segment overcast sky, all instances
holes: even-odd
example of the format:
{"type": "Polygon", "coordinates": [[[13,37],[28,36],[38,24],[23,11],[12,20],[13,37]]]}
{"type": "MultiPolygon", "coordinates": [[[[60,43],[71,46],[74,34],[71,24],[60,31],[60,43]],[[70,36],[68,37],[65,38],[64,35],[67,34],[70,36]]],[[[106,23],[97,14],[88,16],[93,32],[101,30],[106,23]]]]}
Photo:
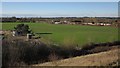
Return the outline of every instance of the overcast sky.
{"type": "Polygon", "coordinates": [[[71,16],[74,17],[72,16],[76,17],[75,16],[79,17],[83,16],[82,17],[86,16],[91,17],[111,17],[115,16],[114,17],[118,16],[118,3],[116,2],[3,2],[2,5],[2,12],[3,16],[19,16],[17,17],[24,16],[42,16],[53,17],[57,17],[61,16],[64,17],[68,16],[67,17],[71,16]]]}

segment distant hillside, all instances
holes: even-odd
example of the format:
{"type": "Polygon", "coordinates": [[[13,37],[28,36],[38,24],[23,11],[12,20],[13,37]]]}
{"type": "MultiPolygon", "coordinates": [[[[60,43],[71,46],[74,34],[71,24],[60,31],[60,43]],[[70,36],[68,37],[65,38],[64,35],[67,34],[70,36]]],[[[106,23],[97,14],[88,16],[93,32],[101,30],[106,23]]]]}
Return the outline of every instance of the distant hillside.
{"type": "Polygon", "coordinates": [[[118,48],[114,49],[113,49],[109,51],[99,53],[91,54],[83,56],[80,56],[73,58],[66,59],[52,62],[45,62],[47,63],[32,65],[35,66],[109,66],[113,65],[111,66],[116,65],[114,66],[118,65],[118,50],[120,50],[120,49],[116,49],[118,48]]]}

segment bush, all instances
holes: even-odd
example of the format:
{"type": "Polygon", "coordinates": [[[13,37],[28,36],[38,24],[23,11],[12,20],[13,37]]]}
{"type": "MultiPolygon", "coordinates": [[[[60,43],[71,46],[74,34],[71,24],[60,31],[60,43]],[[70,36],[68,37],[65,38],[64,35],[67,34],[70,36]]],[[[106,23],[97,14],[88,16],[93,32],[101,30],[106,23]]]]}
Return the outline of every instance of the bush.
{"type": "Polygon", "coordinates": [[[15,28],[14,26],[15,31],[19,34],[17,35],[27,35],[25,34],[32,32],[29,30],[29,26],[24,24],[18,24],[15,28]]]}
{"type": "Polygon", "coordinates": [[[49,51],[50,47],[49,49],[46,45],[42,44],[36,44],[32,43],[31,45],[31,42],[27,42],[20,40],[19,41],[17,40],[13,41],[3,40],[3,46],[2,44],[3,53],[2,54],[3,58],[1,59],[3,59],[2,63],[3,61],[3,66],[10,66],[8,65],[13,66],[14,66],[14,64],[18,63],[23,62],[27,64],[32,64],[40,62],[38,61],[42,62],[45,61],[43,62],[47,61],[47,59],[50,53],[50,49],[49,51]]]}
{"type": "Polygon", "coordinates": [[[2,53],[3,51],[2,56],[2,65],[5,66],[15,66],[17,65],[22,66],[23,64],[26,65],[33,64],[42,63],[48,61],[52,61],[56,60],[63,59],[71,57],[79,56],[89,54],[96,53],[109,50],[113,47],[110,46],[119,46],[119,43],[116,41],[112,43],[107,42],[109,43],[92,44],[94,43],[84,46],[82,49],[78,50],[74,49],[76,48],[71,48],[71,47],[69,48],[52,45],[50,45],[48,46],[43,43],[41,43],[33,41],[26,41],[28,42],[21,40],[5,40],[7,39],[3,40],[2,49],[2,53]]]}

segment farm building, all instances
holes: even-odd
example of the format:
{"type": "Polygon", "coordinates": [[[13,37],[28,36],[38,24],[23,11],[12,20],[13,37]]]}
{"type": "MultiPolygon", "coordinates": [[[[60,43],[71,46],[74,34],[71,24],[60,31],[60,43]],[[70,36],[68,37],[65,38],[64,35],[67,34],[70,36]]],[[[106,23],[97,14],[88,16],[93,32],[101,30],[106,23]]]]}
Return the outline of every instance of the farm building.
{"type": "Polygon", "coordinates": [[[87,23],[88,25],[92,25],[94,23],[87,23]]]}
{"type": "Polygon", "coordinates": [[[58,21],[53,21],[52,19],[52,23],[55,24],[62,24],[61,21],[57,20],[58,21]]]}
{"type": "Polygon", "coordinates": [[[106,23],[108,24],[104,24],[104,25],[109,26],[113,24],[106,23]]]}
{"type": "Polygon", "coordinates": [[[97,25],[94,23],[81,23],[84,25],[97,25]]]}
{"type": "Polygon", "coordinates": [[[62,22],[62,24],[68,24],[69,22],[65,20],[65,21],[62,22]]]}
{"type": "Polygon", "coordinates": [[[105,26],[109,26],[113,24],[105,23],[96,23],[96,25],[105,26]]]}
{"type": "Polygon", "coordinates": [[[54,24],[61,24],[61,22],[54,22],[54,24]]]}
{"type": "Polygon", "coordinates": [[[104,26],[109,26],[113,24],[105,23],[81,23],[84,25],[93,25],[104,26]]]}
{"type": "Polygon", "coordinates": [[[27,39],[32,39],[32,34],[27,34],[27,39]]]}

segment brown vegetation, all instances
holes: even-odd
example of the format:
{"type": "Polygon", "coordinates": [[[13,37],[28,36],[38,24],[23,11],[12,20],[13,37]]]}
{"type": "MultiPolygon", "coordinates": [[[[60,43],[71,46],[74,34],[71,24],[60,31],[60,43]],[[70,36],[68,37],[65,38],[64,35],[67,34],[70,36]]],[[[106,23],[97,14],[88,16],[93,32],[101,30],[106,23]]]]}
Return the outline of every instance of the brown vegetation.
{"type": "Polygon", "coordinates": [[[64,59],[72,57],[80,56],[85,55],[96,53],[110,50],[116,48],[120,45],[120,42],[118,41],[106,43],[94,44],[89,44],[80,49],[76,49],[76,47],[72,47],[74,46],[67,48],[69,47],[64,47],[56,46],[52,44],[47,45],[41,42],[29,40],[30,41],[25,41],[21,39],[14,39],[10,38],[12,39],[6,39],[2,40],[2,60],[3,58],[2,63],[3,67],[6,66],[4,67],[15,66],[21,66],[42,63],[51,61],[55,61],[56,63],[56,60],[64,59]]]}
{"type": "Polygon", "coordinates": [[[79,56],[72,58],[61,60],[54,62],[47,62],[47,63],[32,65],[35,66],[118,66],[118,49],[116,48],[117,49],[113,49],[109,51],[99,53],[91,54],[83,56],[79,56]]]}

